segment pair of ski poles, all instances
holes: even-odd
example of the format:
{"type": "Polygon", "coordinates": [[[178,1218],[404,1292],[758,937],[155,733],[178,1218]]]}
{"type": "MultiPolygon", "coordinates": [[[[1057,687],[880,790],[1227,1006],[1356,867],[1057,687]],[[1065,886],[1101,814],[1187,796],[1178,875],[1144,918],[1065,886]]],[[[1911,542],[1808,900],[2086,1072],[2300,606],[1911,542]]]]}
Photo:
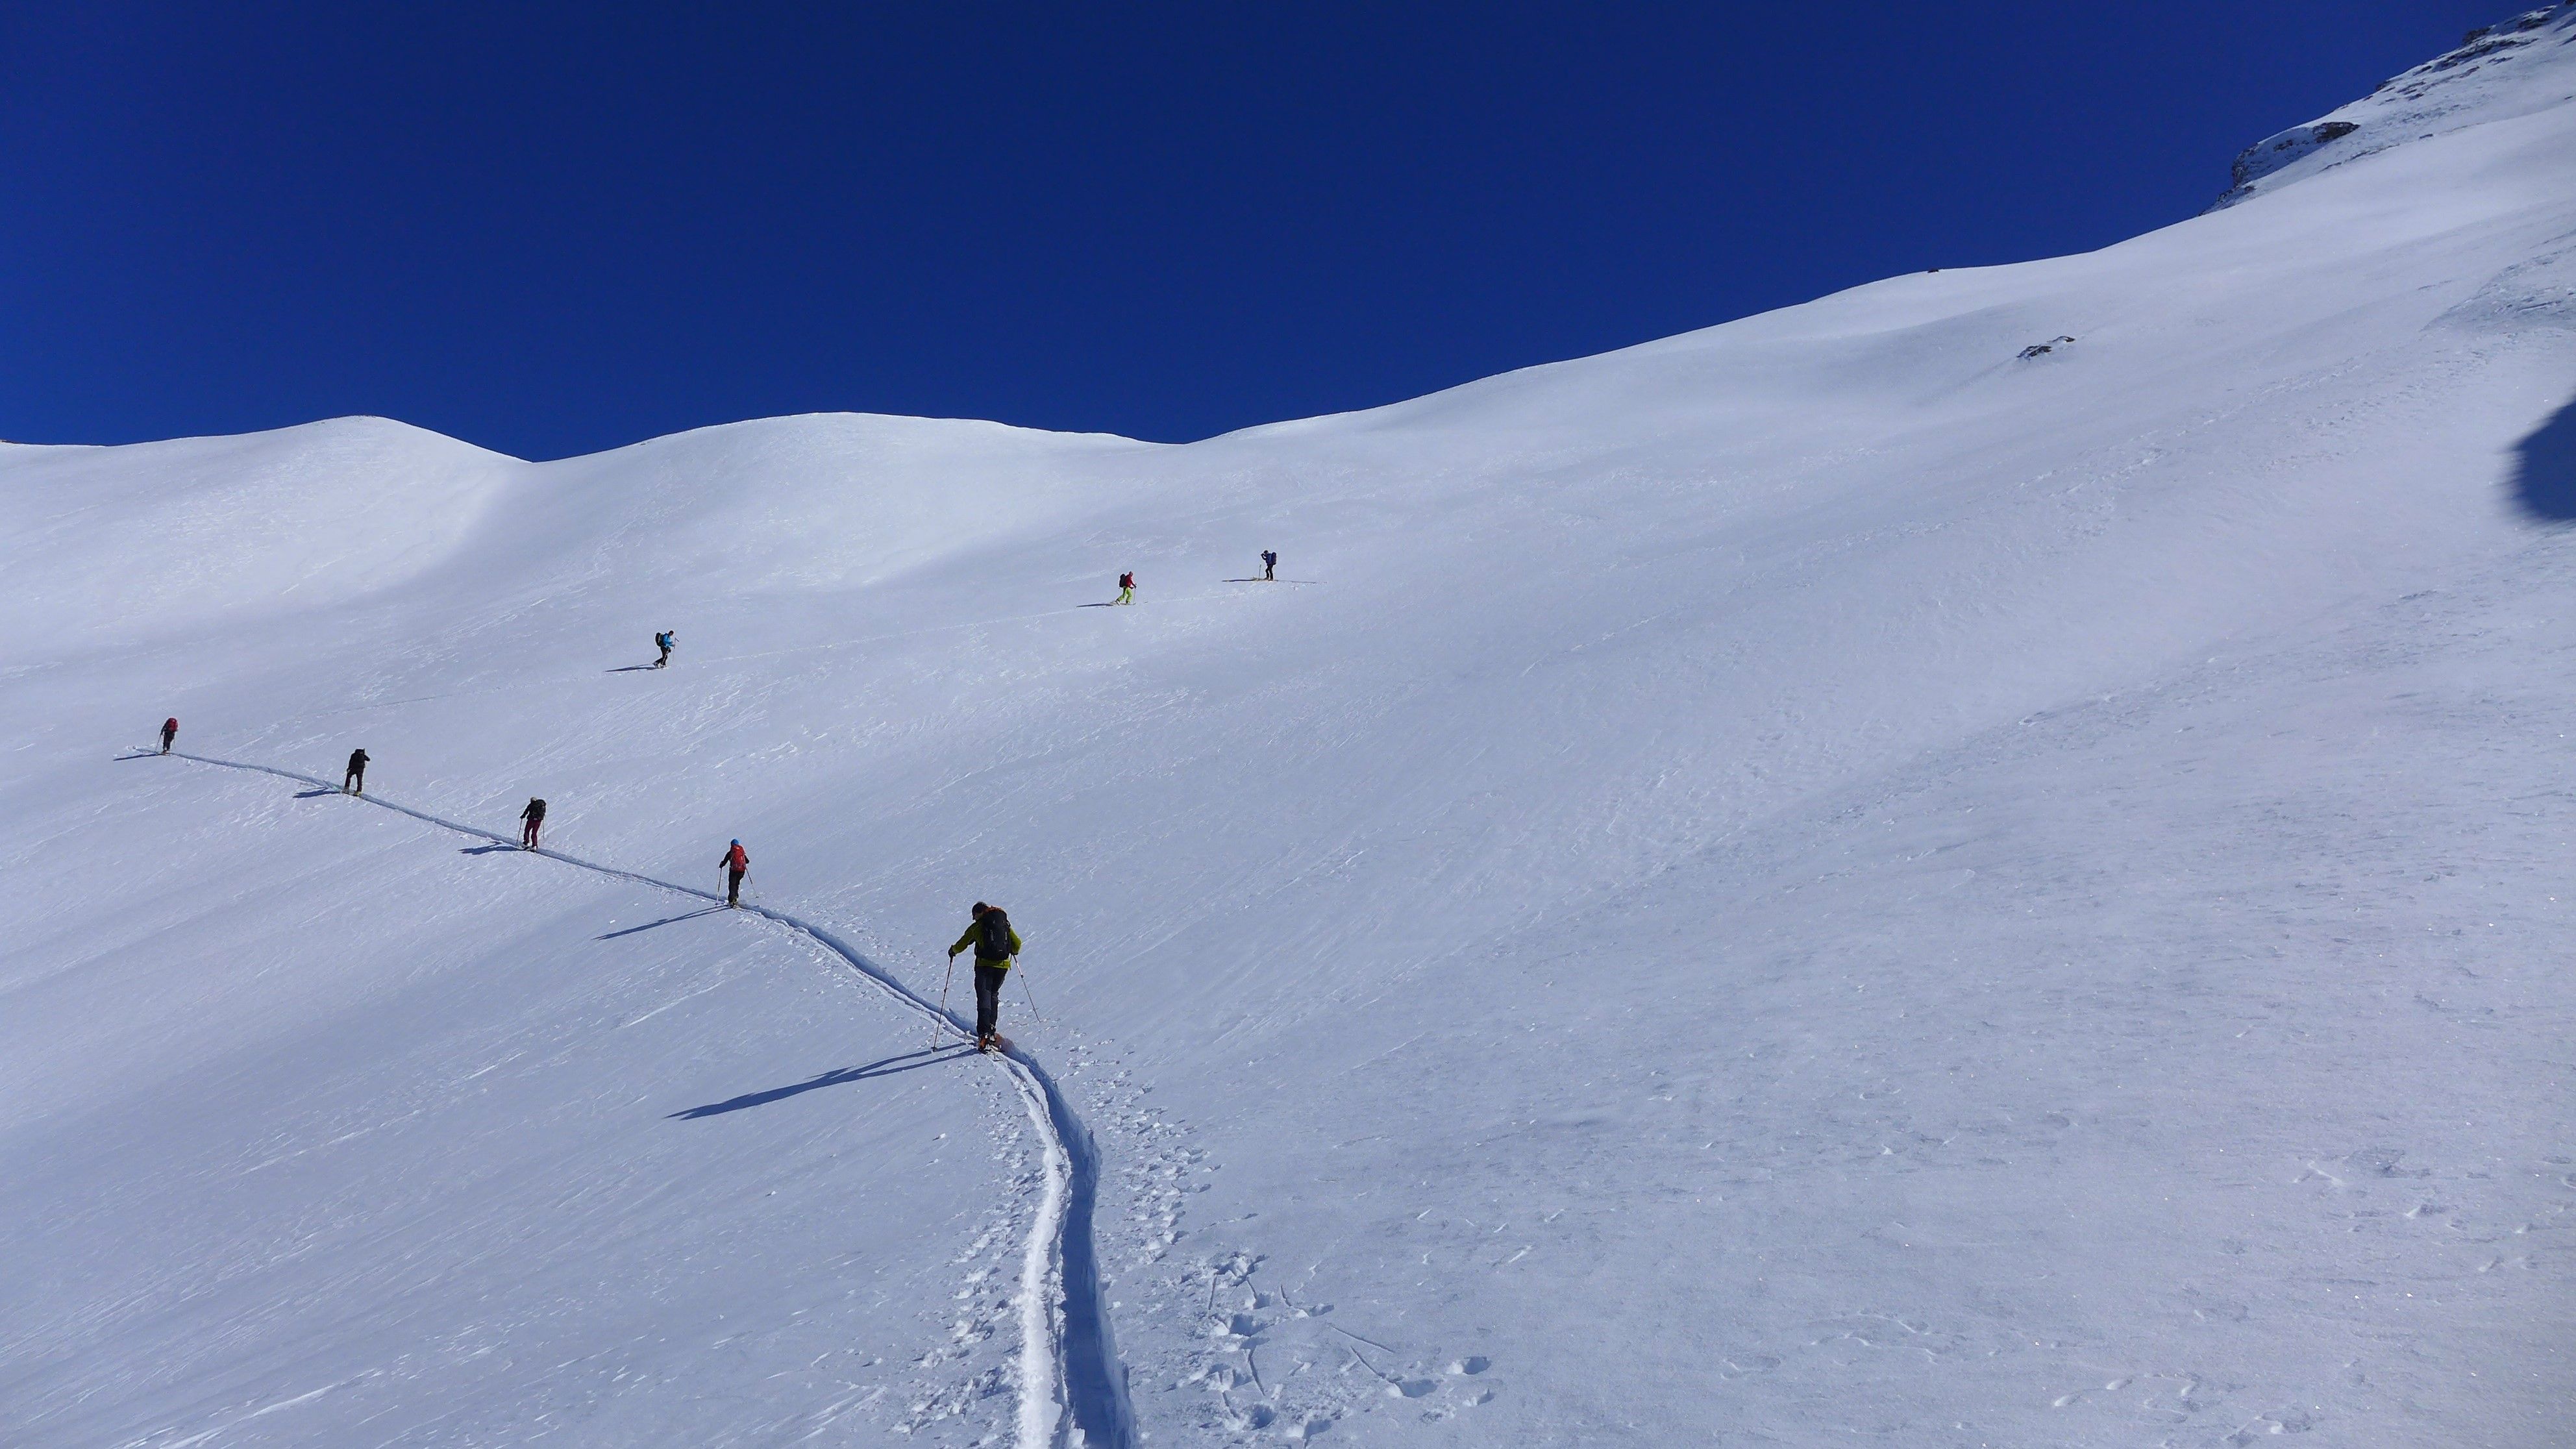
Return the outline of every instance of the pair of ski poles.
{"type": "MultiPolygon", "coordinates": [[[[954,1031],[954,1024],[948,1013],[948,1001],[952,989],[956,956],[952,953],[948,958],[938,1018],[934,1025],[932,1045],[935,1050],[939,1039],[939,1027],[944,1024],[954,1031]]],[[[1033,992],[1027,987],[1026,978],[1022,975],[1023,994],[1030,1007],[1032,1019],[1042,1026],[1048,1025],[1034,1000],[1033,992]]]]}

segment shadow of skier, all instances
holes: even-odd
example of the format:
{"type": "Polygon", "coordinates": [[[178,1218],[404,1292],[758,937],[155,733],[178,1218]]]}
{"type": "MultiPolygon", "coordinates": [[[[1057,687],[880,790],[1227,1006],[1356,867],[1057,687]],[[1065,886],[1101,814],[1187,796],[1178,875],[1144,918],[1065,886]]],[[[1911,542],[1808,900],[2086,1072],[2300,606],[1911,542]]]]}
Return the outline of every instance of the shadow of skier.
{"type": "Polygon", "coordinates": [[[722,1102],[703,1105],[667,1115],[672,1119],[693,1120],[764,1105],[814,1090],[888,1076],[948,1061],[978,1055],[963,1043],[935,1048],[928,1048],[883,1059],[860,1067],[836,1069],[799,1083],[740,1096],[722,1102]]]}
{"type": "Polygon", "coordinates": [[[601,942],[635,934],[662,926],[703,916],[720,913],[728,908],[721,906],[709,906],[641,925],[607,933],[594,938],[601,942]]]}

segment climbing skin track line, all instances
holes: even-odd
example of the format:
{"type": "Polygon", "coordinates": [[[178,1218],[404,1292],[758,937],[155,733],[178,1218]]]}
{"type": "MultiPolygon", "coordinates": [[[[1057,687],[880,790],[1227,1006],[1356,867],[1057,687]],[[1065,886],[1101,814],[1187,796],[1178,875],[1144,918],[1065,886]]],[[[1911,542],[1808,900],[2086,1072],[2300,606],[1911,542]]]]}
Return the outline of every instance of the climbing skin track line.
{"type": "MultiPolygon", "coordinates": [[[[1124,1367],[1118,1360],[1092,1241],[1099,1167],[1097,1145],[1046,1069],[1015,1045],[993,1058],[1010,1078],[1043,1145],[1044,1188],[1023,1254],[1016,1304],[1020,1325],[1015,1449],[1133,1449],[1135,1440],[1124,1367]]],[[[967,1024],[921,997],[830,929],[775,908],[747,903],[738,908],[805,936],[836,955],[899,1005],[964,1036],[967,1024]]],[[[722,895],[542,848],[528,852],[568,866],[719,904],[722,895]]],[[[322,778],[276,767],[175,751],[143,750],[131,757],[165,758],[260,774],[336,792],[339,787],[322,778]]],[[[370,795],[348,797],[466,836],[519,849],[517,840],[370,795]]]]}

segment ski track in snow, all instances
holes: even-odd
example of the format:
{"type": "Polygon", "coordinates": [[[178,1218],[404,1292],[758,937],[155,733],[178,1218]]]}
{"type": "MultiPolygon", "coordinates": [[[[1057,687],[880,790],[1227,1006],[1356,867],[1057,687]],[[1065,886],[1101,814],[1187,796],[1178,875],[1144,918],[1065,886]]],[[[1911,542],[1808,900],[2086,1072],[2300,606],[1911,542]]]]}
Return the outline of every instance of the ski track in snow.
{"type": "MultiPolygon", "coordinates": [[[[1135,1442],[1126,1388],[1099,1279],[1093,1233],[1098,1173],[1097,1144],[1045,1069],[1016,1044],[996,1057],[1017,1090],[1043,1146],[1044,1187],[1023,1254],[1016,1304],[1021,1330],[1015,1443],[1021,1449],[1087,1446],[1091,1449],[1128,1449],[1135,1442]]],[[[972,1038],[966,1023],[922,997],[831,930],[781,910],[747,902],[738,909],[799,933],[828,949],[899,1004],[941,1027],[972,1038]]],[[[722,895],[540,847],[528,852],[578,869],[720,904],[722,895]]],[[[171,750],[166,758],[270,776],[335,792],[341,788],[320,777],[277,767],[171,750]]],[[[517,840],[372,795],[349,797],[459,834],[519,849],[517,840]]],[[[160,759],[161,751],[138,747],[141,753],[160,759]]]]}

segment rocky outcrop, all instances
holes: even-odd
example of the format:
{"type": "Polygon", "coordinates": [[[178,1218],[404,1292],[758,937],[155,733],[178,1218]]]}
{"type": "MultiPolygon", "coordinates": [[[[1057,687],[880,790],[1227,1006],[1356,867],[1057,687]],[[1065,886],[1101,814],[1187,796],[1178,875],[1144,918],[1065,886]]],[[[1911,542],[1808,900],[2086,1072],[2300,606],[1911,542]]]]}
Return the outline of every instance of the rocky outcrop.
{"type": "Polygon", "coordinates": [[[2291,128],[2246,149],[2234,161],[2231,174],[2232,188],[2239,190],[2324,146],[2359,131],[2358,124],[2347,121],[2321,121],[2291,128]]]}
{"type": "Polygon", "coordinates": [[[2457,49],[2382,83],[2371,95],[2315,121],[2279,132],[2240,152],[2232,168],[2230,188],[2207,209],[2213,211],[2236,204],[2283,180],[2279,174],[2322,154],[2316,165],[2300,167],[2300,175],[2329,168],[2450,128],[2444,118],[2469,112],[2502,113],[2491,103],[2471,106],[2467,98],[2512,74],[2525,53],[2576,41],[2576,0],[2563,0],[2558,4],[2524,13],[2504,22],[2470,31],[2457,49]]]}

